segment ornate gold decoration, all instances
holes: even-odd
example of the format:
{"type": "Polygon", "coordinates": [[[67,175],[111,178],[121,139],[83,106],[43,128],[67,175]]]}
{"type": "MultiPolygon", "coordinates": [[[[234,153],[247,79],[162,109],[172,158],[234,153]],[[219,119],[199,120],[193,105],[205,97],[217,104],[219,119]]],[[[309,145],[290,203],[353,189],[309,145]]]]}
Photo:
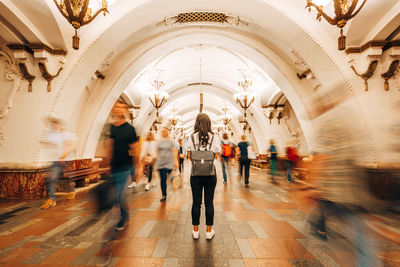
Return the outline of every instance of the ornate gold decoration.
{"type": "Polygon", "coordinates": [[[385,80],[384,87],[384,88],[387,92],[389,89],[389,85],[388,81],[394,76],[396,72],[398,67],[399,67],[400,60],[394,60],[389,67],[388,71],[382,74],[381,73],[381,77],[385,80]]]}
{"type": "Polygon", "coordinates": [[[224,114],[220,116],[220,119],[225,126],[225,130],[227,127],[227,126],[230,122],[232,118],[232,116],[228,114],[227,114],[229,110],[228,107],[225,106],[222,110],[224,113],[224,114]]]}
{"type": "Polygon", "coordinates": [[[244,89],[245,90],[241,93],[234,94],[234,98],[235,102],[239,104],[244,110],[244,115],[245,119],[247,117],[246,112],[247,110],[255,100],[255,94],[246,90],[252,85],[252,82],[246,79],[243,81],[238,82],[238,85],[244,89]]]}
{"type": "Polygon", "coordinates": [[[368,79],[370,79],[373,75],[375,71],[378,64],[378,60],[375,60],[371,61],[367,70],[365,73],[361,74],[358,73],[354,66],[351,66],[352,69],[357,76],[361,77],[364,81],[365,91],[368,91],[368,79]]]}
{"type": "Polygon", "coordinates": [[[175,127],[181,119],[181,116],[180,116],[176,114],[176,110],[174,109],[170,112],[172,112],[172,115],[168,117],[169,121],[174,128],[175,130],[175,127]]]}
{"type": "Polygon", "coordinates": [[[18,66],[23,78],[29,82],[28,92],[32,92],[32,85],[33,81],[36,77],[30,74],[28,71],[25,63],[19,63],[18,66]]]}
{"type": "Polygon", "coordinates": [[[78,51],[79,47],[79,41],[80,39],[78,35],[78,29],[81,27],[90,23],[103,11],[104,17],[108,11],[108,4],[106,0],[102,0],[102,7],[96,12],[92,16],[92,11],[89,5],[90,0],[53,0],[56,5],[58,9],[61,13],[75,29],[75,34],[73,37],[73,48],[78,51]]]}
{"type": "Polygon", "coordinates": [[[56,75],[51,75],[48,71],[46,65],[43,63],[38,63],[39,69],[42,74],[42,77],[48,82],[47,89],[48,92],[51,92],[51,84],[52,80],[58,76],[62,70],[64,68],[60,67],[56,75]]]}
{"type": "Polygon", "coordinates": [[[162,92],[159,90],[163,85],[164,87],[164,83],[163,81],[155,80],[152,83],[152,84],[155,88],[155,90],[151,91],[149,95],[149,100],[156,110],[156,115],[158,119],[159,116],[159,109],[162,107],[169,97],[168,93],[162,92]]]}
{"type": "Polygon", "coordinates": [[[198,22],[211,22],[222,23],[227,22],[227,16],[223,13],[203,12],[191,12],[189,13],[180,13],[176,18],[176,22],[174,23],[179,23],[198,22]]]}
{"type": "Polygon", "coordinates": [[[312,2],[317,0],[307,0],[306,9],[307,7],[310,13],[312,6],[318,13],[316,19],[320,22],[322,17],[330,24],[336,26],[340,29],[340,36],[338,40],[338,49],[343,51],[346,47],[346,37],[343,33],[343,29],[349,20],[355,17],[360,11],[365,4],[367,0],[363,0],[363,1],[359,8],[356,11],[357,5],[359,0],[333,0],[334,4],[333,2],[335,12],[335,16],[332,18],[327,15],[323,10],[323,6],[315,4],[316,3],[312,2]]]}

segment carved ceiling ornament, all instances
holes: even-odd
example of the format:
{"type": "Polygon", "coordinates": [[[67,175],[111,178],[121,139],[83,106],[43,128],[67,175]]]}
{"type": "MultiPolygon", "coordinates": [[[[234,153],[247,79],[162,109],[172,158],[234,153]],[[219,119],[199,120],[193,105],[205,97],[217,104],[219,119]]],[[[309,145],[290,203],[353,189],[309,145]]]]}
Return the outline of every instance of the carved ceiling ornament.
{"type": "Polygon", "coordinates": [[[400,67],[398,67],[395,73],[395,75],[394,80],[393,78],[395,88],[399,91],[400,91],[400,67]]]}
{"type": "Polygon", "coordinates": [[[361,77],[364,81],[365,92],[366,91],[368,91],[368,81],[373,75],[376,69],[378,64],[378,60],[373,60],[372,62],[371,60],[367,70],[364,73],[360,74],[355,68],[353,64],[351,67],[351,68],[357,76],[361,77]]]}
{"type": "Polygon", "coordinates": [[[295,59],[293,63],[300,72],[301,73],[297,73],[297,77],[301,80],[305,78],[311,82],[313,86],[314,90],[318,88],[321,84],[321,83],[314,74],[309,65],[304,59],[296,50],[292,49],[291,48],[291,53],[294,57],[295,59]]]}
{"type": "Polygon", "coordinates": [[[43,78],[48,82],[47,89],[48,92],[51,92],[51,84],[52,80],[58,76],[63,69],[61,66],[58,71],[55,75],[51,75],[48,71],[46,64],[40,62],[39,64],[38,62],[39,69],[41,73],[43,78]]]}
{"type": "Polygon", "coordinates": [[[21,63],[23,62],[19,63],[18,62],[18,66],[21,74],[24,79],[28,81],[29,84],[28,89],[29,92],[32,92],[32,85],[33,81],[36,77],[30,73],[29,72],[27,68],[26,63],[21,63]]]}
{"type": "Polygon", "coordinates": [[[388,91],[389,89],[389,82],[388,82],[391,78],[395,76],[396,72],[399,68],[400,60],[396,59],[397,60],[392,61],[389,67],[389,68],[385,73],[381,74],[381,77],[385,80],[384,87],[385,91],[388,91]]]}
{"type": "Polygon", "coordinates": [[[103,72],[105,71],[111,66],[114,54],[113,50],[112,52],[109,53],[105,58],[103,62],[100,66],[98,70],[98,71],[103,72]]]}
{"type": "MultiPolygon", "coordinates": [[[[19,75],[16,67],[10,55],[9,55],[4,51],[0,49],[0,59],[4,60],[6,64],[5,78],[10,81],[14,82],[13,88],[10,93],[7,99],[7,100],[3,106],[0,110],[0,122],[4,121],[4,120],[8,115],[13,105],[14,100],[16,96],[17,92],[21,90],[22,80],[21,76],[19,75]]],[[[5,137],[4,133],[0,124],[0,147],[4,146],[5,137]]]]}

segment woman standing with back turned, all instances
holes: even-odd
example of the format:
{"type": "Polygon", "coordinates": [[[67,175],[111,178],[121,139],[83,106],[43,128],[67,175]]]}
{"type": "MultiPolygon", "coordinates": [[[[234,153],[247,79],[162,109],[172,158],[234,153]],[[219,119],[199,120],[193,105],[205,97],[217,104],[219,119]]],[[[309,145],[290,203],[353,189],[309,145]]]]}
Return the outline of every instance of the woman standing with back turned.
{"type": "Polygon", "coordinates": [[[207,224],[206,235],[206,239],[212,239],[216,232],[212,229],[214,217],[214,206],[213,202],[215,189],[217,181],[215,170],[214,161],[219,155],[221,148],[221,143],[217,135],[213,135],[211,128],[211,121],[208,115],[201,113],[197,115],[194,127],[194,134],[189,139],[187,145],[188,156],[192,161],[192,169],[190,182],[191,186],[193,199],[192,210],[192,223],[193,227],[192,234],[194,239],[199,239],[199,232],[198,228],[200,220],[200,215],[202,199],[202,193],[204,187],[204,194],[206,214],[206,226],[207,224]],[[206,164],[211,164],[211,168],[203,168],[206,164]],[[206,151],[204,159],[202,158],[202,152],[206,151]],[[204,173],[208,175],[198,175],[204,173]]]}

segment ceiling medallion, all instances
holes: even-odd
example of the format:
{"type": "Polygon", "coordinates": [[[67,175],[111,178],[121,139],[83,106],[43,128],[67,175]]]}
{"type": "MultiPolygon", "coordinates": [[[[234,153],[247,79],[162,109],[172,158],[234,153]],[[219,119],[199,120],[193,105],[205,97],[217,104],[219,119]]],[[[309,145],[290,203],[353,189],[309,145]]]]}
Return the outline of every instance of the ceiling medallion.
{"type": "Polygon", "coordinates": [[[107,10],[108,5],[107,0],[102,0],[102,4],[100,9],[93,14],[92,13],[92,8],[90,8],[90,1],[95,2],[100,0],[53,0],[56,5],[58,9],[61,13],[75,29],[75,34],[73,37],[73,48],[78,51],[79,47],[79,43],[80,39],[78,35],[78,29],[81,27],[90,23],[102,12],[104,16],[108,13],[108,8],[107,10]]]}
{"type": "Polygon", "coordinates": [[[359,8],[356,11],[357,5],[359,0],[307,0],[306,8],[311,12],[311,8],[314,8],[318,13],[316,19],[320,22],[322,17],[330,24],[336,26],[341,29],[340,32],[340,36],[338,40],[338,49],[343,51],[346,47],[346,37],[343,33],[343,29],[349,20],[355,17],[360,11],[365,4],[367,0],[363,0],[363,1],[359,8]],[[333,18],[328,16],[323,10],[323,6],[326,5],[333,1],[334,9],[335,16],[333,18]]]}

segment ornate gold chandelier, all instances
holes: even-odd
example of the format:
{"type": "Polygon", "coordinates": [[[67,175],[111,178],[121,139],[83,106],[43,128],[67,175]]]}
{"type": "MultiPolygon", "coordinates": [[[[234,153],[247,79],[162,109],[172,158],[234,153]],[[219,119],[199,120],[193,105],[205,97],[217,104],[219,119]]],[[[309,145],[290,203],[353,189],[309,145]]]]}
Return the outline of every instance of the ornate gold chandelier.
{"type": "Polygon", "coordinates": [[[73,48],[78,51],[79,47],[79,43],[80,39],[78,33],[79,28],[90,23],[103,11],[104,17],[108,11],[108,5],[107,0],[102,0],[101,8],[97,10],[94,14],[92,13],[94,5],[94,3],[98,5],[100,0],[53,0],[56,5],[58,9],[61,13],[75,29],[75,34],[73,37],[73,48]]]}
{"type": "Polygon", "coordinates": [[[307,7],[310,13],[312,6],[318,13],[316,19],[320,22],[322,17],[330,24],[336,26],[341,29],[339,34],[341,34],[338,40],[338,49],[343,51],[346,47],[346,37],[343,33],[343,29],[349,20],[355,17],[360,11],[365,4],[367,0],[364,0],[356,11],[357,5],[359,0],[307,0],[306,9],[307,7]],[[332,1],[333,1],[335,13],[335,16],[332,18],[327,15],[323,10],[323,6],[327,4],[332,1]]]}
{"type": "Polygon", "coordinates": [[[177,115],[176,114],[176,110],[174,110],[176,109],[172,110],[172,115],[168,117],[169,121],[174,128],[175,130],[175,126],[179,123],[177,122],[181,121],[181,116],[177,115]]]}
{"type": "Polygon", "coordinates": [[[227,126],[230,122],[232,118],[232,116],[226,113],[230,110],[226,107],[225,107],[221,110],[225,113],[224,114],[220,116],[220,119],[225,126],[225,130],[227,127],[227,126]]]}
{"type": "Polygon", "coordinates": [[[154,80],[152,84],[155,88],[155,90],[152,90],[149,95],[149,100],[156,110],[156,115],[158,119],[159,116],[159,109],[162,107],[169,97],[169,94],[165,92],[161,92],[159,89],[164,85],[164,82],[158,80],[154,80]]]}
{"type": "Polygon", "coordinates": [[[244,110],[244,117],[246,117],[246,111],[251,105],[254,102],[255,98],[255,94],[246,90],[252,85],[252,82],[246,79],[244,81],[238,82],[238,85],[244,89],[244,91],[240,93],[234,94],[234,99],[244,110]]]}

